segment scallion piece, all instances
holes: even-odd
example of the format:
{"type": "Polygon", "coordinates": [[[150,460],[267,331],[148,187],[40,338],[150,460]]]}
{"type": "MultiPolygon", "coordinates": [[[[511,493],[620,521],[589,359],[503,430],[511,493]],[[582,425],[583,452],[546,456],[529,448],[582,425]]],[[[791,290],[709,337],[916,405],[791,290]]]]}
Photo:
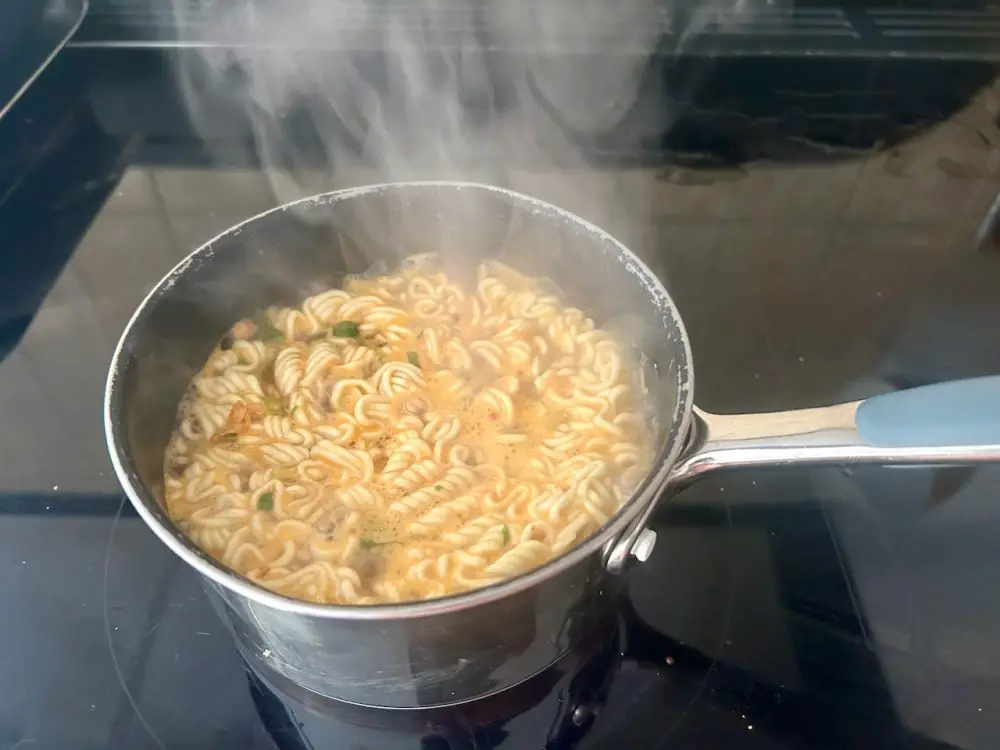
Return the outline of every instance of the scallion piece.
{"type": "Polygon", "coordinates": [[[334,337],[341,338],[360,338],[360,327],[356,322],[350,321],[341,321],[332,327],[331,332],[334,337]]]}

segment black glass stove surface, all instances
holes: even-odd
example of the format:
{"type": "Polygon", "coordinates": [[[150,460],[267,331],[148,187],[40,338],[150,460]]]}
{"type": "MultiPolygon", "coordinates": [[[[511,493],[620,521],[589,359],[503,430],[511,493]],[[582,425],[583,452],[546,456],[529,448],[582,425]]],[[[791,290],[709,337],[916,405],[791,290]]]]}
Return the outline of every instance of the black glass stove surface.
{"type": "MultiPolygon", "coordinates": [[[[101,47],[92,26],[52,64],[0,124],[0,416],[6,428],[0,455],[0,590],[4,603],[0,657],[0,748],[234,748],[664,748],[996,748],[1000,740],[1000,600],[992,593],[1000,566],[1000,470],[895,469],[747,472],[702,482],[660,508],[654,522],[660,538],[652,558],[629,573],[629,597],[617,629],[575,665],[540,676],[545,689],[477,715],[443,714],[421,729],[385,725],[384,717],[348,715],[247,671],[194,574],[168,553],[124,502],[105,455],[100,409],[106,367],[120,331],[147,289],[194,247],[231,224],[274,205],[276,194],[254,161],[212,162],[190,132],[168,84],[169,56],[162,51],[101,47]]],[[[780,69],[738,57],[712,63],[688,118],[661,139],[592,144],[595,167],[584,171],[535,173],[528,164],[511,168],[511,186],[574,208],[574,194],[607,189],[650,206],[641,225],[613,213],[591,217],[631,244],[669,282],[693,337],[700,406],[721,411],[799,407],[951,378],[1000,372],[1000,258],[991,251],[998,160],[1000,95],[993,63],[939,54],[937,58],[794,60],[780,69]]],[[[377,181],[377,173],[333,173],[330,187],[377,181]]],[[[708,63],[681,59],[668,77],[708,63]]]]}

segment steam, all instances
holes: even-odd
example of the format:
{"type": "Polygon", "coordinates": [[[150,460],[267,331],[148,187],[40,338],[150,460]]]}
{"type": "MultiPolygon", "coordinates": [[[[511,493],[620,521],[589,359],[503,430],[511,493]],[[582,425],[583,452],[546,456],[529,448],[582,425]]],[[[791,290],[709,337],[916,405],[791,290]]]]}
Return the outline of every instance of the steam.
{"type": "MultiPolygon", "coordinates": [[[[680,54],[702,31],[741,24],[751,13],[764,9],[773,16],[777,0],[309,0],[213,0],[198,4],[173,0],[177,24],[198,53],[179,56],[177,78],[193,125],[223,160],[236,145],[220,141],[220,102],[248,119],[253,135],[253,146],[281,203],[329,188],[332,175],[374,169],[380,180],[465,179],[508,185],[512,167],[533,171],[587,167],[582,141],[611,133],[628,120],[632,134],[653,134],[667,130],[679,112],[647,72],[650,55],[680,54]]],[[[576,196],[575,207],[618,200],[616,195],[576,196]]]]}

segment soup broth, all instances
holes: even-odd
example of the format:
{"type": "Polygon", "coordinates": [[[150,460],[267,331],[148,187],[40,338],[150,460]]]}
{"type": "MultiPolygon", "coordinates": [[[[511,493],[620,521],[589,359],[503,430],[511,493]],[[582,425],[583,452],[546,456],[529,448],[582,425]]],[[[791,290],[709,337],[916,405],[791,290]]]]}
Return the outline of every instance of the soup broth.
{"type": "Polygon", "coordinates": [[[620,508],[649,468],[651,436],[641,412],[642,387],[622,344],[541,282],[494,261],[481,264],[468,288],[440,268],[433,256],[418,256],[390,275],[348,278],[343,287],[307,298],[299,308],[271,307],[235,324],[215,349],[183,400],[165,458],[165,497],[168,514],[195,544],[237,573],[280,594],[310,602],[365,605],[441,597],[493,583],[526,572],[563,553],[594,533],[620,508]]]}

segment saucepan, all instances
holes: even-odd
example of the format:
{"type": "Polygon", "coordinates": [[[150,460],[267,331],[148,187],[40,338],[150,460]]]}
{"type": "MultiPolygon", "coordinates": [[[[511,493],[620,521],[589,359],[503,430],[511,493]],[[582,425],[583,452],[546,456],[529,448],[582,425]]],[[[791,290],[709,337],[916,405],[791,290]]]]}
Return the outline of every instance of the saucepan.
{"type": "Polygon", "coordinates": [[[386,709],[440,706],[472,700],[509,688],[548,668],[612,620],[630,562],[648,558],[656,537],[645,525],[657,504],[706,472],[750,466],[865,462],[881,464],[960,464],[1000,460],[1000,376],[941,384],[835,406],[767,414],[713,415],[695,408],[692,352],[680,315],[663,284],[636,255],[600,228],[560,208],[499,187],[459,182],[414,182],[375,185],[327,193],[284,205],[244,221],[195,250],[158,283],[131,318],[116,348],[107,381],[104,418],[108,448],[117,476],[140,516],[172,551],[206,579],[206,589],[247,661],[324,697],[386,709]],[[307,295],[339,285],[346,274],[364,273],[427,250],[438,252],[460,272],[469,262],[492,257],[558,284],[566,299],[629,342],[642,369],[656,451],[651,470],[622,509],[592,538],[536,570],[494,585],[447,598],[380,606],[324,606],[285,598],[229,571],[190,543],[166,515],[163,504],[163,456],[182,394],[231,323],[265,304],[296,304],[307,295]]]}

